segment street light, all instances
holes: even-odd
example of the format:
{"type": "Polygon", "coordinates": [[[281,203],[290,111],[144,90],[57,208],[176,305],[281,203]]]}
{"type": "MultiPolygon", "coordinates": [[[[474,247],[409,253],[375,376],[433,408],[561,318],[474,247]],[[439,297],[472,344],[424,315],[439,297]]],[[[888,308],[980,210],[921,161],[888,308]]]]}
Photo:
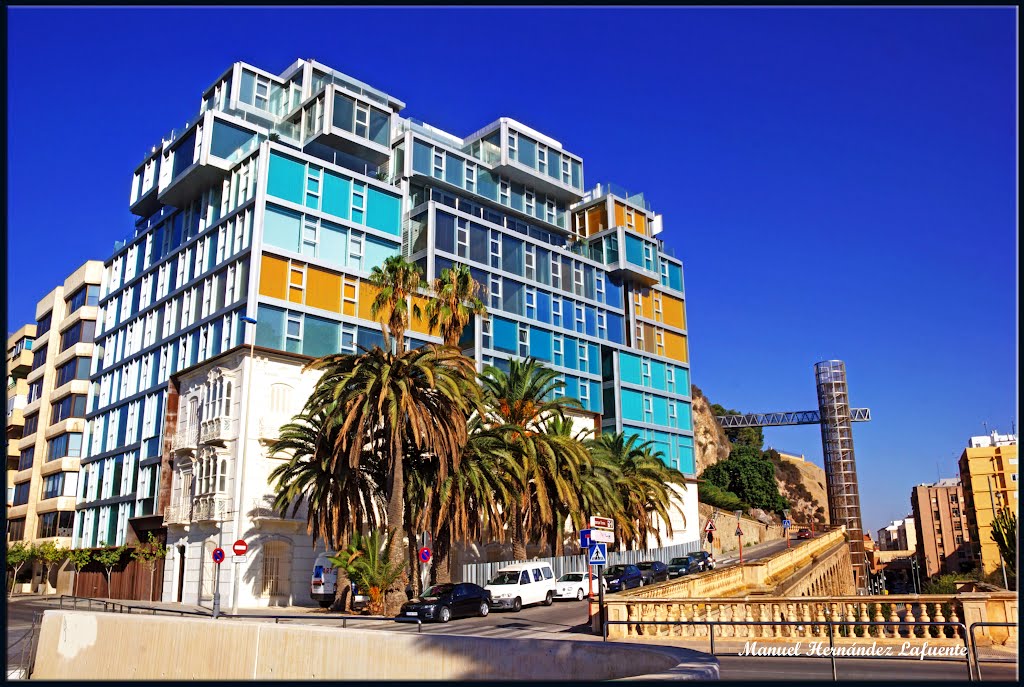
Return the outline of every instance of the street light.
{"type": "MultiPolygon", "coordinates": [[[[251,391],[253,385],[255,360],[254,355],[255,331],[249,339],[249,371],[245,378],[245,401],[242,421],[240,427],[244,424],[245,430],[244,436],[240,431],[238,441],[240,446],[239,453],[239,469],[237,475],[235,513],[235,536],[241,539],[241,524],[240,520],[242,497],[242,491],[245,480],[245,461],[247,441],[248,437],[251,433],[248,422],[251,391]]],[[[232,592],[232,613],[237,614],[238,608],[239,582],[238,565],[236,561],[233,569],[232,592]]],[[[244,315],[240,317],[240,321],[247,325],[256,325],[258,319],[244,315]]]]}

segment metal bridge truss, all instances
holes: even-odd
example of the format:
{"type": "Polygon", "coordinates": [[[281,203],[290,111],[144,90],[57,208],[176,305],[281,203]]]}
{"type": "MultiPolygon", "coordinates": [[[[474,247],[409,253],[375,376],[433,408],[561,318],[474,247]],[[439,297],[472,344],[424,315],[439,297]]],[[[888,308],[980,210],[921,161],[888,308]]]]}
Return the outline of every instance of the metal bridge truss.
{"type": "MultiPolygon", "coordinates": [[[[814,410],[812,411],[797,411],[718,416],[716,418],[723,428],[763,427],[817,424],[821,423],[820,411],[814,410]]],[[[855,408],[850,410],[850,422],[863,422],[871,420],[871,413],[869,408],[855,408]]]]}

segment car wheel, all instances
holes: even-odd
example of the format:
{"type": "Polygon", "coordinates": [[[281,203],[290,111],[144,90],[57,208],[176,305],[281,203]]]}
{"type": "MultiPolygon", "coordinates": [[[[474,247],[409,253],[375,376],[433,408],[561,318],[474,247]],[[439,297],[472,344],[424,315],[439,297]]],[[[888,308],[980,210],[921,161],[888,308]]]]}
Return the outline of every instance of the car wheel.
{"type": "Polygon", "coordinates": [[[519,612],[522,608],[522,602],[520,597],[516,597],[513,603],[512,610],[515,612],[519,612]]]}
{"type": "Polygon", "coordinates": [[[638,587],[643,587],[644,585],[644,581],[642,577],[639,581],[638,587]]]}
{"type": "Polygon", "coordinates": [[[584,597],[584,592],[582,588],[579,588],[577,592],[576,599],[578,601],[582,601],[584,597]]]}
{"type": "Polygon", "coordinates": [[[544,600],[543,605],[547,606],[551,606],[553,602],[553,593],[550,591],[548,591],[544,600]]]}
{"type": "Polygon", "coordinates": [[[333,600],[322,600],[318,602],[320,607],[324,609],[329,609],[333,602],[333,600]]]}
{"type": "Polygon", "coordinates": [[[451,618],[451,610],[446,606],[442,606],[440,610],[438,615],[440,622],[445,623],[449,622],[451,618]]]}
{"type": "Polygon", "coordinates": [[[484,617],[488,616],[489,612],[489,605],[486,601],[482,601],[480,605],[479,614],[480,617],[484,617]]]}

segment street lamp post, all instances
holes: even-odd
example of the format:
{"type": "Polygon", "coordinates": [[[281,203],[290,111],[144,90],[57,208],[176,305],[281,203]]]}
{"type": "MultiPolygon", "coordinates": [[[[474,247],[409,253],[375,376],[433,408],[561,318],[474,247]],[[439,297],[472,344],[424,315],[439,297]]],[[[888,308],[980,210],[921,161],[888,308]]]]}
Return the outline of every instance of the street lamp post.
{"type": "MultiPolygon", "coordinates": [[[[241,528],[240,515],[242,511],[241,504],[243,495],[242,491],[245,480],[245,465],[246,449],[250,433],[249,420],[249,412],[251,392],[254,381],[254,373],[255,361],[254,354],[255,330],[249,338],[249,368],[248,373],[245,377],[245,398],[243,414],[240,429],[244,425],[244,435],[240,430],[238,439],[239,447],[239,469],[236,474],[237,479],[235,512],[236,510],[235,531],[235,536],[241,538],[241,528]]],[[[238,613],[239,582],[238,563],[236,562],[233,569],[232,596],[232,613],[238,613]]],[[[256,325],[258,319],[244,315],[239,318],[246,325],[256,325]]]]}

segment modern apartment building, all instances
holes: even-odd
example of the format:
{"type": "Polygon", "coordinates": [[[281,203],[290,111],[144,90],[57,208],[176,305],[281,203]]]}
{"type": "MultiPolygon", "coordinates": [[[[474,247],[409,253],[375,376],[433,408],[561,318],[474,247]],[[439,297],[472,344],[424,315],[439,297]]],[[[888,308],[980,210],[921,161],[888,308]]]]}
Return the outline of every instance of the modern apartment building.
{"type": "Polygon", "coordinates": [[[7,506],[11,507],[13,500],[14,483],[13,478],[17,472],[20,459],[19,441],[23,435],[24,421],[24,408],[27,404],[28,391],[27,374],[31,369],[33,357],[32,348],[35,336],[35,324],[26,324],[7,338],[7,407],[6,418],[7,462],[7,506]]]}
{"type": "MultiPolygon", "coordinates": [[[[26,396],[21,412],[21,437],[8,443],[8,460],[12,444],[18,450],[18,462],[12,480],[14,488],[8,513],[8,541],[23,540],[39,543],[52,539],[63,546],[70,546],[85,425],[86,404],[90,386],[89,378],[94,349],[93,338],[99,310],[98,300],[104,265],[99,261],[88,261],[37,304],[30,368],[25,374],[26,396]]],[[[34,578],[42,572],[37,563],[32,586],[45,582],[42,591],[53,591],[56,569],[48,581],[34,578]]],[[[26,349],[18,353],[14,371],[24,371],[26,349]]],[[[8,437],[14,431],[9,414],[8,437]]]]}
{"type": "Polygon", "coordinates": [[[1019,515],[1017,435],[1013,434],[1000,434],[993,432],[989,435],[971,437],[968,446],[959,459],[959,466],[967,517],[975,555],[979,557],[984,573],[990,573],[1000,568],[1000,555],[998,547],[992,537],[992,519],[1000,509],[1008,508],[1019,515]]]}
{"type": "Polygon", "coordinates": [[[972,551],[966,510],[964,504],[964,491],[958,478],[947,478],[932,484],[923,484],[913,487],[911,494],[911,502],[916,530],[918,563],[923,577],[930,577],[937,574],[969,570],[974,564],[974,555],[972,551]]]}
{"type": "Polygon", "coordinates": [[[893,521],[884,528],[880,528],[877,533],[877,549],[881,551],[912,551],[916,550],[917,539],[915,521],[909,514],[906,518],[893,521]]]}
{"type": "MultiPolygon", "coordinates": [[[[428,282],[453,263],[467,263],[483,288],[491,317],[471,323],[461,344],[480,365],[504,366],[511,357],[533,355],[554,368],[587,410],[601,415],[603,429],[628,431],[654,441],[667,463],[692,476],[694,469],[683,267],[658,238],[663,222],[643,196],[606,184],[584,191],[582,159],[555,140],[505,117],[462,139],[400,115],[406,105],[397,99],[312,60],[299,60],[278,75],[237,62],[202,95],[199,116],[155,146],[135,170],[129,207],[140,217],[134,232],[106,263],[95,381],[75,540],[81,547],[124,542],[129,533],[177,523],[181,511],[159,513],[185,485],[170,478],[205,449],[176,444],[164,429],[184,411],[168,398],[168,379],[208,361],[238,377],[231,391],[273,405],[273,395],[246,388],[251,358],[218,362],[211,359],[242,344],[310,357],[374,345],[383,339],[369,309],[375,293],[366,280],[373,267],[399,253],[418,264],[428,282]]],[[[217,479],[202,482],[215,491],[199,493],[192,477],[190,529],[197,513],[222,515],[246,509],[219,474],[238,475],[240,456],[219,457],[217,479]]],[[[408,333],[410,345],[440,340],[415,319],[408,333]]],[[[205,403],[197,406],[199,432],[214,412],[205,403]]],[[[251,436],[244,424],[231,424],[233,436],[251,436]]],[[[685,495],[696,509],[696,484],[685,495]]]]}

